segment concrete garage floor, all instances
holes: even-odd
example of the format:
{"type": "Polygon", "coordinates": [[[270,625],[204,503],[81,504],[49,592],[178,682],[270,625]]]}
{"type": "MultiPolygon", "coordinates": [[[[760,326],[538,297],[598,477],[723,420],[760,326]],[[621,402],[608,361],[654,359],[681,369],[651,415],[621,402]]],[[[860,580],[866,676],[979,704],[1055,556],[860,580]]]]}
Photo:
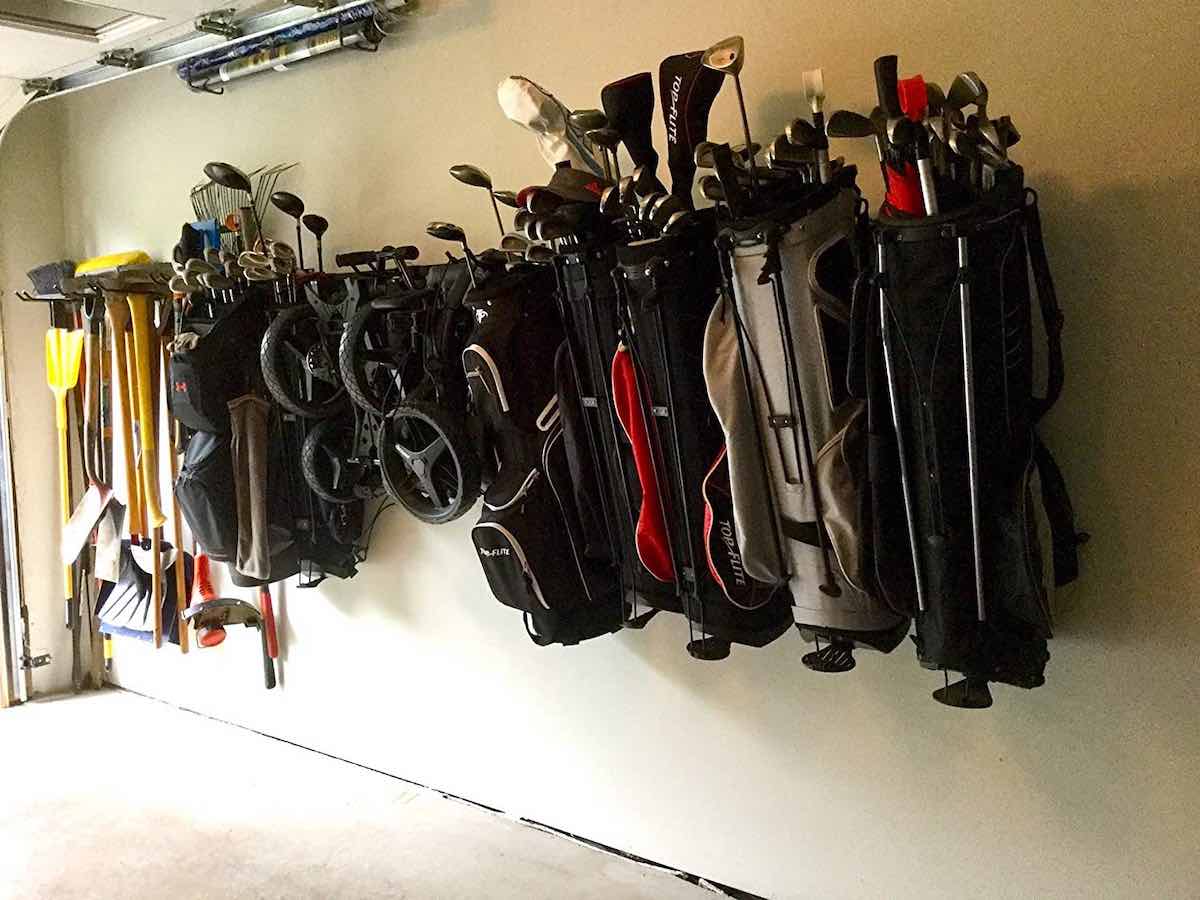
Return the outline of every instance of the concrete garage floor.
{"type": "Polygon", "coordinates": [[[129,693],[109,692],[33,702],[0,714],[0,898],[170,898],[233,897],[544,898],[710,900],[718,895],[660,871],[592,849],[382,775],[129,693]],[[252,789],[233,790],[228,782],[212,791],[175,789],[178,780],[169,759],[185,746],[192,758],[219,757],[252,760],[255,771],[252,789]]]}

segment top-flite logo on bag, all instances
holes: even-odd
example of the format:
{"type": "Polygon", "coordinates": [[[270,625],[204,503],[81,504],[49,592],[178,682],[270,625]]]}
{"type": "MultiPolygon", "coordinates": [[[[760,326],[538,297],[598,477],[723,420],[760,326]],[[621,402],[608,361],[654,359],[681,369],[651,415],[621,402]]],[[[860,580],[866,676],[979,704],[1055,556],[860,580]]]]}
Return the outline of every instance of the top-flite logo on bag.
{"type": "Polygon", "coordinates": [[[678,133],[679,101],[682,88],[682,75],[676,75],[672,81],[670,93],[670,103],[667,121],[667,132],[668,142],[672,144],[678,144],[678,133]]]}
{"type": "Polygon", "coordinates": [[[509,547],[503,547],[495,548],[491,549],[480,547],[479,552],[481,556],[487,558],[505,556],[511,556],[511,551],[509,547]]]}
{"type": "Polygon", "coordinates": [[[732,521],[723,518],[718,524],[721,540],[725,547],[727,555],[727,566],[734,579],[737,586],[742,588],[747,584],[741,556],[738,546],[732,521]]]}

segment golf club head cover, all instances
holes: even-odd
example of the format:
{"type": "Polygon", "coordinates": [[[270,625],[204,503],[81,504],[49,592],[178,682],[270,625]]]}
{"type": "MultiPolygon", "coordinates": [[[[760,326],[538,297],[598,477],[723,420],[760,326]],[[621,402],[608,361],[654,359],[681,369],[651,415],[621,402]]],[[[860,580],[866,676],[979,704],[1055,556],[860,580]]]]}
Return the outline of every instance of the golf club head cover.
{"type": "Polygon", "coordinates": [[[603,176],[603,166],[596,159],[588,147],[585,135],[569,122],[570,110],[550,93],[523,76],[510,76],[499,84],[497,92],[498,102],[507,118],[534,133],[538,141],[539,149],[546,162],[553,168],[564,161],[574,168],[587,171],[597,176],[603,176]]]}
{"type": "Polygon", "coordinates": [[[661,492],[636,372],[631,354],[622,343],[614,355],[611,370],[614,408],[631,445],[642,494],[642,500],[636,527],[635,543],[639,558],[647,570],[660,582],[673,582],[675,577],[661,492]]]}
{"type": "Polygon", "coordinates": [[[708,119],[712,105],[724,82],[725,75],[702,66],[703,50],[669,56],[660,63],[659,75],[660,91],[667,138],[667,157],[672,180],[671,192],[693,208],[692,189],[695,172],[694,152],[696,145],[707,139],[708,119]]]}
{"type": "Polygon", "coordinates": [[[644,72],[615,81],[605,86],[601,92],[602,106],[611,126],[619,133],[635,167],[645,166],[656,173],[659,156],[653,145],[651,131],[655,100],[652,74],[644,72]]]}
{"type": "Polygon", "coordinates": [[[899,169],[889,164],[886,168],[886,183],[887,189],[883,206],[892,212],[906,215],[925,216],[925,209],[918,171],[912,163],[904,161],[899,169]]]}
{"type": "Polygon", "coordinates": [[[897,90],[902,112],[910,121],[920,123],[925,117],[928,106],[928,92],[926,83],[921,75],[917,75],[910,78],[900,80],[897,84],[897,90]]]}

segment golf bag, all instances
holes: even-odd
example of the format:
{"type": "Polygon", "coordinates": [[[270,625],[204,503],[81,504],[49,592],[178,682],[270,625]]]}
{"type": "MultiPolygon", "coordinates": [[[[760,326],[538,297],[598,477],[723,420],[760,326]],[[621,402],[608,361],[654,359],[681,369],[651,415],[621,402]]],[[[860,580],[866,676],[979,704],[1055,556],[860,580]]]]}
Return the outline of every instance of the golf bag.
{"type": "Polygon", "coordinates": [[[1061,316],[1043,247],[1035,193],[1024,189],[1019,167],[999,172],[997,186],[974,205],[935,218],[903,219],[881,216],[876,223],[873,289],[866,285],[856,296],[855,324],[862,339],[864,365],[850,386],[867,401],[876,422],[893,422],[892,446],[875,454],[881,464],[896,467],[903,486],[903,503],[875,507],[876,534],[905,539],[915,573],[916,644],[923,666],[963,672],[967,690],[934,694],[951,705],[985,705],[986,687],[972,699],[970,688],[992,680],[1030,688],[1043,684],[1052,624],[1042,565],[1035,486],[1040,481],[1041,506],[1050,524],[1056,584],[1063,584],[1077,577],[1076,535],[1071,507],[1059,469],[1035,432],[1036,421],[1054,404],[1062,387],[1061,316]],[[1030,271],[1048,338],[1048,390],[1044,398],[1034,396],[1030,271]]]}
{"type": "Polygon", "coordinates": [[[778,579],[766,583],[746,572],[737,547],[737,529],[723,501],[729,494],[722,428],[709,402],[702,371],[705,326],[721,282],[712,249],[712,222],[706,218],[687,234],[618,246],[616,275],[623,317],[622,340],[612,363],[614,396],[627,440],[622,455],[633,455],[642,489],[637,549],[657,579],[670,582],[675,598],[694,632],[688,651],[701,658],[721,658],[732,642],[761,647],[788,631],[793,621],[789,591],[778,579]]]}
{"type": "MultiPolygon", "coordinates": [[[[805,197],[751,223],[738,223],[722,231],[718,243],[726,291],[709,316],[704,367],[709,393],[727,441],[733,507],[746,571],[768,583],[784,581],[791,587],[796,622],[804,634],[830,641],[829,646],[805,657],[806,666],[822,671],[843,671],[853,666],[849,650],[857,644],[888,652],[903,640],[908,628],[907,601],[880,587],[874,566],[865,403],[847,394],[851,308],[864,216],[851,168],[805,197]]],[[[888,575],[903,595],[904,573],[888,575]]]]}
{"type": "Polygon", "coordinates": [[[594,533],[579,510],[572,462],[568,458],[555,381],[550,377],[563,336],[555,305],[553,271],[545,268],[516,271],[488,282],[468,295],[465,302],[475,311],[477,324],[461,354],[474,413],[482,420],[485,451],[495,457],[497,474],[485,493],[483,510],[471,535],[491,590],[499,601],[522,612],[531,638],[539,645],[575,643],[619,630],[625,617],[619,579],[614,578],[606,549],[594,542],[594,533]]]}

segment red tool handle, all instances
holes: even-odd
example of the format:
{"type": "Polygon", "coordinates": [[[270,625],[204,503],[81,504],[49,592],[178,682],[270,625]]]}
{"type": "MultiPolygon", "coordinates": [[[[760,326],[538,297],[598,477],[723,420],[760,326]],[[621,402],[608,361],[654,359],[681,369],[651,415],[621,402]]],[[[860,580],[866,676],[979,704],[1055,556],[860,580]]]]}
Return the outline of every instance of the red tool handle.
{"type": "Polygon", "coordinates": [[[268,654],[272,660],[278,658],[278,646],[272,598],[268,585],[261,585],[260,590],[260,603],[267,644],[268,654]]]}
{"type": "MultiPolygon", "coordinates": [[[[195,558],[195,571],[194,588],[199,594],[201,601],[207,601],[215,598],[215,593],[211,581],[210,561],[206,554],[202,553],[195,558]]],[[[211,647],[219,645],[225,640],[226,634],[224,627],[217,626],[197,628],[197,640],[200,647],[211,647]]]]}

